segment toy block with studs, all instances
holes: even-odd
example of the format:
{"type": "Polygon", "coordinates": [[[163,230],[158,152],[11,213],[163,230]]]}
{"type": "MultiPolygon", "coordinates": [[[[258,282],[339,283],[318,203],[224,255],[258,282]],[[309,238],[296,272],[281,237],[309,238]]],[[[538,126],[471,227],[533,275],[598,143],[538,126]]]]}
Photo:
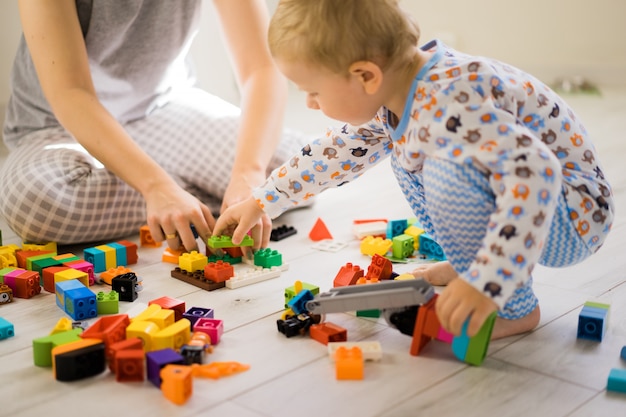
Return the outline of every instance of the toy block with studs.
{"type": "Polygon", "coordinates": [[[234,274],[234,267],[230,264],[221,260],[216,261],[218,262],[209,262],[204,268],[204,274],[205,278],[216,283],[225,281],[231,278],[234,274]]]}
{"type": "Polygon", "coordinates": [[[189,320],[191,324],[192,328],[196,321],[201,318],[214,318],[214,310],[210,308],[196,307],[190,307],[183,315],[183,317],[189,320]]]}
{"type": "Polygon", "coordinates": [[[145,359],[145,352],[140,349],[125,349],[125,350],[118,351],[114,358],[115,362],[116,376],[116,382],[140,382],[144,381],[145,359]]]}
{"type": "Polygon", "coordinates": [[[358,265],[354,265],[351,263],[347,263],[341,267],[334,279],[333,284],[334,287],[338,287],[352,285],[356,284],[358,279],[364,276],[364,271],[358,265]]]}
{"type": "Polygon", "coordinates": [[[199,318],[193,326],[193,332],[199,332],[206,333],[210,338],[210,343],[213,345],[217,345],[219,342],[224,331],[224,325],[222,320],[210,318],[199,318]]]}
{"type": "Polygon", "coordinates": [[[361,349],[357,346],[348,348],[341,346],[335,352],[335,358],[336,380],[362,380],[364,377],[364,361],[361,349]]]}
{"type": "Polygon", "coordinates": [[[586,339],[601,342],[606,332],[610,305],[602,303],[587,301],[584,305],[579,315],[577,338],[586,339]]]}
{"type": "Polygon", "coordinates": [[[100,339],[82,339],[55,347],[51,350],[53,373],[56,380],[66,382],[80,380],[100,374],[106,370],[105,345],[100,339]]]}
{"type": "Polygon", "coordinates": [[[384,239],[380,237],[368,236],[361,240],[360,246],[360,250],[362,254],[372,256],[376,254],[383,256],[387,254],[394,243],[389,239],[384,239]]]}
{"type": "Polygon", "coordinates": [[[193,252],[183,253],[179,258],[179,262],[178,264],[182,271],[183,270],[192,273],[196,271],[204,269],[208,262],[208,257],[196,251],[191,251],[193,252]]]}
{"type": "Polygon", "coordinates": [[[154,247],[152,248],[160,247],[163,243],[160,241],[156,241],[151,233],[148,225],[141,226],[139,231],[140,243],[140,247],[154,247]]]}
{"type": "Polygon", "coordinates": [[[205,290],[210,291],[216,290],[225,287],[227,281],[223,282],[217,282],[217,283],[207,279],[204,275],[204,271],[202,270],[194,271],[193,273],[183,270],[179,267],[177,267],[171,271],[171,277],[205,290]]]}
{"type": "Polygon", "coordinates": [[[112,280],[112,290],[116,291],[119,295],[119,301],[131,302],[135,301],[138,297],[137,291],[138,289],[138,279],[135,273],[131,272],[116,276],[112,280]]]}
{"type": "Polygon", "coordinates": [[[107,347],[105,352],[110,371],[114,374],[116,374],[115,357],[119,351],[126,350],[131,350],[135,349],[143,352],[143,341],[138,338],[127,338],[114,343],[107,347]]]}
{"type": "Polygon", "coordinates": [[[111,291],[107,293],[101,291],[96,294],[96,301],[97,313],[98,315],[115,314],[119,314],[119,295],[116,291],[111,291]]]}
{"type": "Polygon", "coordinates": [[[153,300],[149,301],[148,305],[158,304],[161,308],[166,309],[173,310],[175,316],[174,320],[177,321],[183,318],[183,316],[186,311],[186,306],[184,301],[182,300],[167,296],[163,296],[153,300]]]}
{"type": "Polygon", "coordinates": [[[102,340],[108,348],[114,344],[127,338],[126,331],[127,328],[130,324],[130,320],[127,314],[117,314],[119,315],[105,316],[101,317],[93,323],[81,333],[80,337],[85,338],[93,338],[102,340]]]}
{"type": "Polygon", "coordinates": [[[626,393],[626,369],[613,368],[610,371],[608,378],[607,387],[607,391],[626,393]]]}
{"type": "Polygon", "coordinates": [[[1,317],[0,318],[0,340],[3,340],[14,336],[15,334],[14,325],[7,320],[1,317]]]}
{"type": "Polygon", "coordinates": [[[380,342],[376,341],[367,341],[351,342],[344,341],[340,342],[330,342],[327,344],[328,348],[329,358],[333,361],[335,361],[335,353],[339,347],[343,347],[349,349],[353,347],[359,347],[362,353],[364,361],[380,361],[382,358],[382,348],[380,342]]]}
{"type": "Polygon", "coordinates": [[[289,308],[288,304],[292,299],[304,289],[308,290],[311,294],[315,295],[319,294],[320,290],[318,286],[304,282],[296,281],[293,286],[291,286],[285,289],[284,297],[285,301],[284,307],[285,309],[289,308]]]}
{"type": "Polygon", "coordinates": [[[282,254],[275,250],[268,248],[264,248],[259,250],[254,253],[254,265],[259,266],[265,268],[277,267],[282,265],[282,254]]]}
{"type": "Polygon", "coordinates": [[[270,239],[272,241],[279,241],[296,234],[297,230],[292,226],[281,225],[271,230],[270,239]]]}
{"type": "Polygon", "coordinates": [[[221,235],[223,236],[213,236],[209,238],[207,242],[207,246],[214,249],[220,248],[243,247],[253,246],[254,242],[251,236],[245,234],[244,238],[240,244],[236,245],[232,242],[231,236],[221,235]]]}
{"type": "Polygon", "coordinates": [[[42,367],[52,367],[52,349],[57,346],[76,341],[81,339],[79,335],[83,332],[83,328],[73,328],[73,329],[38,338],[33,340],[33,351],[34,365],[42,367]]]}

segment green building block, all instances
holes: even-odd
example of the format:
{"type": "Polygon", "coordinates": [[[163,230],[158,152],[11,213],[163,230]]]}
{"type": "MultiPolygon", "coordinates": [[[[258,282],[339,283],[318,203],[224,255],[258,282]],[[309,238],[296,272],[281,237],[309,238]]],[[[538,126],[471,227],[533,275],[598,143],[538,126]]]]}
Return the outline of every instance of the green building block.
{"type": "Polygon", "coordinates": [[[466,335],[469,319],[464,323],[461,335],[453,338],[452,347],[453,352],[457,358],[469,364],[477,366],[481,365],[486,356],[494,324],[497,316],[497,312],[493,312],[487,319],[477,334],[471,338],[466,335]]]}
{"type": "Polygon", "coordinates": [[[119,294],[113,290],[107,293],[101,291],[96,294],[97,313],[98,315],[111,314],[115,314],[119,313],[119,294]]]}
{"type": "Polygon", "coordinates": [[[394,258],[403,259],[410,257],[414,253],[415,249],[414,244],[415,240],[412,236],[405,234],[401,234],[393,237],[392,240],[392,255],[394,258]]]}
{"type": "Polygon", "coordinates": [[[208,262],[210,263],[214,263],[220,260],[224,262],[227,262],[232,265],[237,264],[242,262],[242,257],[233,257],[228,254],[229,253],[224,253],[224,255],[222,256],[218,256],[213,254],[209,256],[208,257],[208,262]]]}
{"type": "Polygon", "coordinates": [[[240,244],[236,245],[232,243],[232,238],[229,236],[223,235],[221,236],[212,236],[208,239],[207,244],[210,248],[225,248],[236,247],[253,246],[254,242],[252,238],[248,235],[246,235],[240,244]]]}
{"type": "Polygon", "coordinates": [[[51,352],[54,347],[82,339],[78,336],[82,333],[83,329],[81,328],[74,328],[74,329],[39,338],[33,340],[33,349],[34,365],[42,367],[52,367],[52,354],[51,352]]]}
{"type": "Polygon", "coordinates": [[[41,261],[45,259],[52,258],[58,254],[55,252],[51,252],[49,253],[40,255],[32,256],[26,259],[26,269],[30,270],[34,270],[33,267],[33,263],[41,261]]]}
{"type": "Polygon", "coordinates": [[[372,309],[370,310],[364,310],[356,311],[356,316],[358,317],[377,318],[381,317],[381,310],[377,309],[372,309]]]}
{"type": "Polygon", "coordinates": [[[254,253],[254,263],[256,266],[260,266],[264,268],[270,268],[273,266],[282,266],[282,255],[278,251],[268,248],[264,248],[254,253]]]}
{"type": "MultiPolygon", "coordinates": [[[[285,302],[284,307],[285,309],[289,308],[288,305],[289,301],[294,298],[297,294],[296,293],[295,286],[291,286],[285,289],[285,302]]],[[[313,284],[302,282],[302,288],[310,291],[314,296],[319,294],[320,290],[319,287],[313,284]]]]}

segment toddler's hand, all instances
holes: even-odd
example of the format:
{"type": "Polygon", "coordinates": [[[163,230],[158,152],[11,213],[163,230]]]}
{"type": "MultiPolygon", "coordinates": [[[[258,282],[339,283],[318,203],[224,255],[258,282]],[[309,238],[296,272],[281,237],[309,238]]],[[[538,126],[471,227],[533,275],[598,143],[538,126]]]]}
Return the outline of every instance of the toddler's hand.
{"type": "Polygon", "coordinates": [[[463,279],[454,279],[444,290],[438,298],[436,304],[436,312],[439,320],[443,328],[447,331],[457,336],[461,334],[462,327],[465,321],[470,318],[467,333],[469,337],[476,335],[489,315],[493,312],[498,310],[498,306],[490,298],[483,294],[463,279]]]}
{"type": "Polygon", "coordinates": [[[454,279],[459,276],[448,261],[423,264],[418,265],[411,273],[417,278],[422,278],[429,283],[436,286],[442,286],[447,285],[454,279]]]}
{"type": "Polygon", "coordinates": [[[269,239],[271,232],[271,221],[259,206],[253,196],[239,203],[232,205],[221,214],[218,219],[213,230],[213,236],[219,236],[225,234],[231,234],[233,243],[238,245],[249,231],[254,241],[254,245],[253,249],[257,250],[261,247],[267,247],[269,243],[269,239]]]}

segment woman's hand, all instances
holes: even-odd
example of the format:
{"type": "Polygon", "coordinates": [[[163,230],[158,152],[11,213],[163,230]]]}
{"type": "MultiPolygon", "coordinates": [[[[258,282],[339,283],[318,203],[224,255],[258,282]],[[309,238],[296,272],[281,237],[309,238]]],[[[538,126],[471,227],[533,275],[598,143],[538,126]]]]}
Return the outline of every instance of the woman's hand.
{"type": "Polygon", "coordinates": [[[199,237],[206,241],[211,236],[211,232],[215,224],[215,220],[208,207],[202,203],[196,198],[172,182],[156,186],[144,195],[147,207],[147,213],[148,225],[153,238],[157,241],[167,240],[169,247],[175,250],[180,249],[181,242],[186,250],[197,250],[197,243],[191,226],[193,225],[199,237]]]}

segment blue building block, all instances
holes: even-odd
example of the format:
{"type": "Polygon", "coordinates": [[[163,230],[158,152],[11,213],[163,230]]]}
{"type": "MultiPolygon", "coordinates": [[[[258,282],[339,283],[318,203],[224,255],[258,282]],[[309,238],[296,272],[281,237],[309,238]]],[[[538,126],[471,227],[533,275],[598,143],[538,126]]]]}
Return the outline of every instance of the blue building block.
{"type": "Polygon", "coordinates": [[[613,368],[610,372],[608,379],[607,386],[607,391],[613,391],[617,392],[626,393],[626,369],[621,369],[613,368]]]}
{"type": "Polygon", "coordinates": [[[422,233],[419,237],[419,247],[418,251],[422,254],[439,260],[446,260],[444,252],[440,245],[429,235],[426,233],[422,233]]]}
{"type": "Polygon", "coordinates": [[[306,302],[314,299],[314,295],[311,291],[307,289],[303,289],[294,297],[288,302],[288,307],[297,315],[307,312],[306,306],[306,302]]]}
{"type": "Polygon", "coordinates": [[[69,280],[56,283],[56,299],[57,305],[73,319],[77,321],[97,317],[97,309],[96,294],[83,285],[79,280],[69,280]]]}
{"type": "Polygon", "coordinates": [[[210,308],[196,307],[191,307],[181,316],[189,320],[192,328],[196,321],[197,321],[201,318],[214,318],[214,310],[210,308]]]}
{"type": "Polygon", "coordinates": [[[408,226],[408,219],[403,219],[401,220],[392,220],[388,221],[387,225],[386,236],[388,239],[392,239],[394,237],[404,233],[408,226]]]}
{"type": "Polygon", "coordinates": [[[14,331],[14,327],[12,323],[1,317],[0,318],[0,340],[6,339],[14,336],[15,335],[14,331]]]}
{"type": "Polygon", "coordinates": [[[621,350],[620,357],[624,360],[626,360],[626,346],[624,346],[621,350]]]}
{"type": "Polygon", "coordinates": [[[99,249],[93,247],[84,249],[83,254],[85,261],[90,262],[94,267],[94,272],[98,273],[103,272],[107,270],[106,265],[105,252],[99,249]]]}
{"type": "Polygon", "coordinates": [[[585,339],[597,341],[602,341],[603,338],[606,331],[606,326],[608,319],[608,308],[596,307],[591,305],[585,304],[579,315],[577,338],[581,339],[585,339]]]}

